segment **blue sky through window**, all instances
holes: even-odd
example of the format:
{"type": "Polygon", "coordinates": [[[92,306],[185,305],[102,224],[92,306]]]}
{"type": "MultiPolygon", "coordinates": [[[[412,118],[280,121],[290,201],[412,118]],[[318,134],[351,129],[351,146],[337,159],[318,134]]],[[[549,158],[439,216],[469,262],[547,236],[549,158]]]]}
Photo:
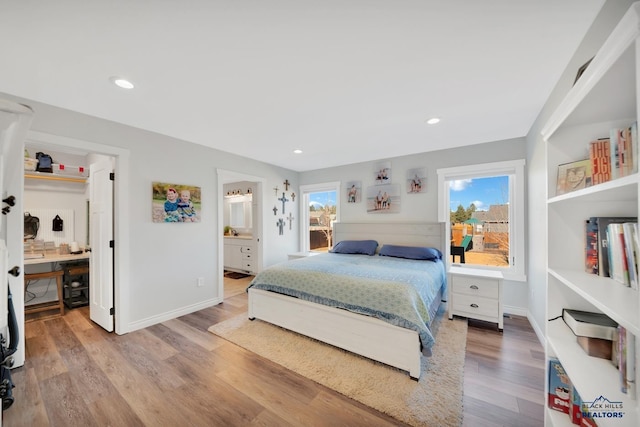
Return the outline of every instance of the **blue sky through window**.
{"type": "Polygon", "coordinates": [[[315,192],[309,194],[310,205],[314,205],[318,208],[324,207],[326,205],[332,206],[336,206],[336,191],[327,191],[325,192],[315,192]]]}
{"type": "Polygon", "coordinates": [[[476,178],[472,179],[450,181],[450,210],[455,212],[460,204],[466,209],[471,203],[475,204],[477,210],[488,210],[490,205],[509,204],[509,176],[499,176],[497,177],[476,178]]]}

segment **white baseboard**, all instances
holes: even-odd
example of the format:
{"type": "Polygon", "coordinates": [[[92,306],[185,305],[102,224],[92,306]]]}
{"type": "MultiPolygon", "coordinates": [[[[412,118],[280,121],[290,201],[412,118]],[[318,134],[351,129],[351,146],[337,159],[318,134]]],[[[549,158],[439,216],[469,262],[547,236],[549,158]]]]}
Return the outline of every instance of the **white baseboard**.
{"type": "Polygon", "coordinates": [[[128,332],[132,332],[141,329],[169,320],[192,313],[196,311],[211,307],[222,302],[222,298],[213,299],[207,300],[188,306],[158,315],[130,323],[129,325],[128,332]]]}
{"type": "Polygon", "coordinates": [[[503,312],[505,313],[526,317],[528,316],[528,311],[526,308],[518,307],[513,306],[503,305],[503,312]]]}
{"type": "Polygon", "coordinates": [[[544,332],[535,321],[533,317],[530,313],[527,313],[527,317],[535,333],[543,348],[544,349],[546,348],[545,341],[545,336],[544,332]]]}

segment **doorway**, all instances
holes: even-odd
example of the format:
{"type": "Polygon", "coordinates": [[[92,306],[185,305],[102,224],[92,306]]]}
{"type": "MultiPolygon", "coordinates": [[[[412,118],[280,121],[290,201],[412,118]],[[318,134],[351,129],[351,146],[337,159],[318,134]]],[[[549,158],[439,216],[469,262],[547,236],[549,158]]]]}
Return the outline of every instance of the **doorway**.
{"type": "Polygon", "coordinates": [[[218,229],[219,235],[218,239],[219,291],[220,300],[224,300],[225,290],[225,267],[232,273],[254,275],[262,269],[264,244],[262,228],[263,222],[264,178],[226,170],[218,169],[218,229]],[[227,232],[225,237],[225,228],[227,232]]]}
{"type": "MultiPolygon", "coordinates": [[[[90,202],[87,210],[93,217],[98,208],[112,213],[112,218],[107,218],[113,227],[110,236],[114,243],[106,242],[109,247],[112,243],[116,250],[101,250],[91,242],[91,256],[112,257],[112,268],[101,273],[101,277],[110,276],[109,280],[113,284],[107,292],[112,301],[111,306],[115,308],[111,314],[113,328],[117,334],[123,334],[129,332],[129,300],[123,296],[127,293],[127,281],[129,266],[129,247],[128,243],[129,223],[127,216],[118,214],[123,211],[119,206],[126,206],[126,202],[129,198],[128,184],[129,180],[129,150],[121,148],[38,132],[30,131],[25,141],[25,146],[43,147],[52,152],[63,152],[86,156],[90,163],[96,164],[105,159],[111,160],[114,179],[112,187],[113,193],[108,202],[103,201],[102,206],[92,206],[90,202]]],[[[24,311],[19,318],[24,320],[24,311]]],[[[24,301],[20,306],[23,312],[24,301]]],[[[24,199],[24,187],[21,195],[24,199]]],[[[87,229],[85,236],[89,233],[87,229]]]]}

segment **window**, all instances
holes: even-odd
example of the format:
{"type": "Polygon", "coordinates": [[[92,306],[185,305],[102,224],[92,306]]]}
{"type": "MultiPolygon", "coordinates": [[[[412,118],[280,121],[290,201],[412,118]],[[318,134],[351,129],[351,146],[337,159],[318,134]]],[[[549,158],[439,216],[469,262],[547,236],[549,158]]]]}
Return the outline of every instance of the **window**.
{"type": "Polygon", "coordinates": [[[332,239],[333,235],[333,223],[338,220],[339,204],[339,182],[310,185],[304,185],[300,187],[302,195],[301,244],[301,251],[327,252],[333,245],[332,239]]]}
{"type": "Polygon", "coordinates": [[[517,160],[442,169],[438,169],[439,208],[439,221],[446,222],[451,244],[447,246],[447,259],[458,266],[500,270],[507,280],[525,280],[524,231],[524,160],[517,160]]]}

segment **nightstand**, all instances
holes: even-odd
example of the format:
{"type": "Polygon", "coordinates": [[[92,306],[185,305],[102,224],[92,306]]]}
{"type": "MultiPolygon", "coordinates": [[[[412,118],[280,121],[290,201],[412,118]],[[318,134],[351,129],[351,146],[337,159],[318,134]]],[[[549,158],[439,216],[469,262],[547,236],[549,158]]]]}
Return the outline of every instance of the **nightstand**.
{"type": "Polygon", "coordinates": [[[490,270],[485,270],[469,268],[451,267],[449,273],[448,295],[449,319],[456,315],[474,319],[497,323],[499,330],[503,331],[503,307],[502,303],[503,291],[503,277],[501,272],[490,270]]]}

